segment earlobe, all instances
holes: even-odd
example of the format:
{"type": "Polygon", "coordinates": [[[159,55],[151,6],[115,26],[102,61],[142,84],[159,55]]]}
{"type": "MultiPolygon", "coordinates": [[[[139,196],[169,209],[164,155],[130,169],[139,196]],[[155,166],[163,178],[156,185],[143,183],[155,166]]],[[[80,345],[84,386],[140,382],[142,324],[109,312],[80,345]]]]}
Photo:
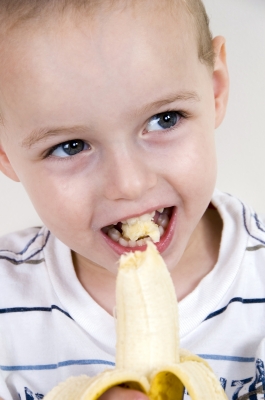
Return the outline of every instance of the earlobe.
{"type": "Polygon", "coordinates": [[[213,47],[215,54],[215,61],[213,75],[213,82],[215,102],[215,109],[216,113],[215,124],[216,129],[221,123],[225,115],[228,100],[229,88],[229,78],[227,66],[226,61],[226,54],[225,39],[220,36],[213,39],[213,47]]]}
{"type": "Polygon", "coordinates": [[[3,148],[0,142],[0,171],[1,171],[8,177],[13,180],[17,182],[20,182],[20,180],[14,170],[3,148]]]}

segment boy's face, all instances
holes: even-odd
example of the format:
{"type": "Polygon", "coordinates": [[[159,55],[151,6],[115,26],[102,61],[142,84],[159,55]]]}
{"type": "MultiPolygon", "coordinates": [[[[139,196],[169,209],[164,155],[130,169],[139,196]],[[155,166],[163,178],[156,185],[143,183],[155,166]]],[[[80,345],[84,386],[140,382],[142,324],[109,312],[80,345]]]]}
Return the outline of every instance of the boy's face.
{"type": "Polygon", "coordinates": [[[171,270],[176,265],[188,243],[211,198],[215,183],[216,167],[214,144],[214,129],[222,117],[222,107],[217,106],[220,85],[218,79],[198,58],[197,43],[187,17],[173,18],[165,8],[158,11],[139,10],[134,12],[129,8],[121,12],[99,13],[92,23],[86,17],[77,24],[70,21],[42,27],[35,31],[14,32],[3,46],[3,61],[0,68],[0,106],[6,123],[0,135],[3,148],[12,166],[2,160],[2,167],[8,175],[22,182],[42,220],[51,231],[77,254],[76,260],[99,265],[112,272],[116,271],[118,258],[123,248],[104,236],[102,228],[120,221],[165,207],[174,207],[169,229],[158,246],[171,270]]]}

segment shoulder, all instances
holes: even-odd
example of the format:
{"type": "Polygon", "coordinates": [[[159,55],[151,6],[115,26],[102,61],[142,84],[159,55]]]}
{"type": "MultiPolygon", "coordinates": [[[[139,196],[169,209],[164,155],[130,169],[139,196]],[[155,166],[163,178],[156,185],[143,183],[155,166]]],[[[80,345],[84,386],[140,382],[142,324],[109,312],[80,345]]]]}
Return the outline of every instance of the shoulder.
{"type": "Polygon", "coordinates": [[[54,243],[56,244],[56,237],[54,239],[46,227],[41,228],[32,228],[6,235],[0,239],[0,314],[7,315],[7,309],[9,316],[14,316],[18,314],[18,310],[31,309],[37,306],[55,304],[56,298],[47,265],[47,259],[52,252],[54,243]],[[13,310],[17,311],[13,315],[13,310]]]}
{"type": "Polygon", "coordinates": [[[228,280],[235,293],[238,293],[238,297],[264,297],[265,277],[265,271],[264,267],[265,261],[265,226],[264,217],[255,212],[253,208],[234,196],[216,191],[213,199],[213,203],[223,219],[223,229],[219,257],[219,264],[225,274],[222,279],[228,280]]]}
{"type": "Polygon", "coordinates": [[[224,223],[228,229],[227,230],[231,238],[235,240],[242,236],[246,238],[248,246],[265,246],[265,217],[256,213],[253,208],[238,198],[227,193],[224,193],[217,190],[214,193],[212,202],[220,214],[224,223]]]}
{"type": "Polygon", "coordinates": [[[31,228],[6,235],[0,238],[0,306],[7,299],[11,300],[15,294],[19,294],[23,297],[25,294],[26,287],[31,293],[34,282],[42,276],[45,269],[44,249],[49,239],[50,233],[46,228],[31,228]]]}
{"type": "Polygon", "coordinates": [[[23,230],[6,235],[0,238],[0,267],[8,265],[36,264],[41,262],[42,252],[47,243],[49,236],[49,231],[44,227],[36,227],[23,230]]]}

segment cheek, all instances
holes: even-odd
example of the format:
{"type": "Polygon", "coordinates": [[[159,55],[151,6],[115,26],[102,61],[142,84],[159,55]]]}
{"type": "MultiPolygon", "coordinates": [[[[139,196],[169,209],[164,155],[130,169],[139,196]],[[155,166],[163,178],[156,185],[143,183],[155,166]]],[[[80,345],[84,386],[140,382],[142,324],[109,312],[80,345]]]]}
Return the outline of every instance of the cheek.
{"type": "Polygon", "coordinates": [[[84,181],[77,177],[73,179],[39,173],[36,170],[33,175],[29,175],[29,177],[22,182],[38,214],[46,226],[53,231],[58,228],[66,230],[71,226],[71,230],[76,228],[81,230],[83,225],[87,226],[90,222],[93,199],[92,196],[93,190],[86,185],[84,181]]]}
{"type": "Polygon", "coordinates": [[[177,202],[184,220],[185,227],[188,221],[193,221],[192,226],[196,225],[206,209],[211,200],[212,195],[215,187],[217,170],[214,141],[214,134],[206,140],[205,135],[197,131],[194,140],[189,139],[175,150],[171,152],[167,161],[168,182],[174,189],[177,196],[177,202]]]}
{"type": "Polygon", "coordinates": [[[206,138],[204,132],[198,132],[189,134],[173,148],[169,149],[166,159],[164,161],[164,166],[167,166],[168,173],[171,175],[174,181],[178,182],[183,191],[199,191],[209,184],[211,188],[216,178],[216,157],[214,139],[214,132],[210,137],[206,138]]]}

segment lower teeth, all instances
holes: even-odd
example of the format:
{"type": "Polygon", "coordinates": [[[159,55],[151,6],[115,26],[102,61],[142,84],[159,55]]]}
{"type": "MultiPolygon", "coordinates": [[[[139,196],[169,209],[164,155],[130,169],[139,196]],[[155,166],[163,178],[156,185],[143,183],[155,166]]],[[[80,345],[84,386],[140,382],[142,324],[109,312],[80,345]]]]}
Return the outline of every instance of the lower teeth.
{"type": "Polygon", "coordinates": [[[119,241],[118,241],[121,246],[125,247],[129,247],[133,248],[136,247],[140,247],[146,245],[149,238],[140,239],[136,241],[127,240],[122,237],[120,237],[119,241]]]}
{"type": "Polygon", "coordinates": [[[162,237],[162,235],[163,235],[165,231],[163,227],[161,226],[159,226],[160,237],[162,237]]]}
{"type": "Polygon", "coordinates": [[[111,228],[108,232],[108,236],[113,240],[116,242],[118,242],[119,241],[121,237],[121,233],[116,229],[115,228],[111,228]]]}
{"type": "Polygon", "coordinates": [[[169,217],[165,214],[161,214],[158,219],[157,224],[162,227],[165,228],[168,226],[169,221],[169,217]]]}
{"type": "Polygon", "coordinates": [[[119,242],[120,245],[124,247],[128,247],[129,246],[129,242],[122,237],[120,237],[119,242]]]}

